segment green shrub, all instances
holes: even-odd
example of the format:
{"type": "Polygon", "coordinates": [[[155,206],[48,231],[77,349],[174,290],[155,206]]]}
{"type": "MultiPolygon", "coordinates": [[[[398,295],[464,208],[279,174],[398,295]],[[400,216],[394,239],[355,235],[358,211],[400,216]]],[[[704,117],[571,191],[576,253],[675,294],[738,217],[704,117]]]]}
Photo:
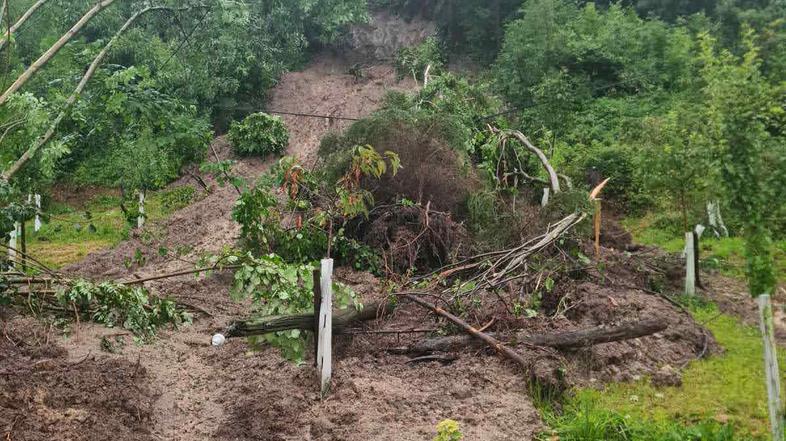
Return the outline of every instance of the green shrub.
{"type": "Polygon", "coordinates": [[[433,441],[461,441],[464,437],[460,429],[458,422],[450,419],[446,419],[437,424],[437,435],[433,441]]]}
{"type": "Polygon", "coordinates": [[[281,118],[260,112],[249,115],[241,122],[233,122],[228,133],[228,137],[236,153],[242,156],[266,156],[270,154],[280,154],[284,152],[289,142],[289,134],[281,118]]]}

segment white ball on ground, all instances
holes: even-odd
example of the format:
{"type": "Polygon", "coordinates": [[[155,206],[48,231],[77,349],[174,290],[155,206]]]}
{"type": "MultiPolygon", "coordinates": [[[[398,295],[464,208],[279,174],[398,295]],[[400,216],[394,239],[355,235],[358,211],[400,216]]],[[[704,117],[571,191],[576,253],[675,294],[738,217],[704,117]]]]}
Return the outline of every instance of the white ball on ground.
{"type": "Polygon", "coordinates": [[[213,334],[212,341],[211,341],[213,346],[220,346],[224,344],[226,339],[225,340],[225,336],[219,333],[214,335],[213,334]]]}

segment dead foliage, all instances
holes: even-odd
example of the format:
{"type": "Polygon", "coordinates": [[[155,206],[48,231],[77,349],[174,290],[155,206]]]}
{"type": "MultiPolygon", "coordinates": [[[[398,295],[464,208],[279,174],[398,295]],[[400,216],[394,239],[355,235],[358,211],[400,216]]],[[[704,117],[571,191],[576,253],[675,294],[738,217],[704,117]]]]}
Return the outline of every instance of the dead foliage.
{"type": "Polygon", "coordinates": [[[386,271],[400,274],[406,274],[414,272],[421,272],[440,267],[453,260],[467,242],[467,234],[463,226],[453,220],[451,213],[431,210],[431,203],[424,206],[405,206],[400,204],[376,207],[370,215],[368,223],[363,226],[362,239],[365,243],[381,253],[386,271]]]}

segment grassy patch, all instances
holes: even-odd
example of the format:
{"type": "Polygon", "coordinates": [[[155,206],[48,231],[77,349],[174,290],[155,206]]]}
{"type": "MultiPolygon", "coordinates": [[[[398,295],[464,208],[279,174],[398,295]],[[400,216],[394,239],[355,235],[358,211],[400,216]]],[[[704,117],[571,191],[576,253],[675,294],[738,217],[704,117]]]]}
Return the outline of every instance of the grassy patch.
{"type": "MultiPolygon", "coordinates": [[[[95,197],[82,207],[78,208],[61,205],[51,205],[46,211],[50,218],[37,233],[33,231],[33,221],[28,222],[26,228],[28,236],[27,247],[32,256],[55,268],[77,262],[92,252],[113,246],[127,238],[132,227],[120,209],[120,198],[113,196],[100,195],[95,197]]],[[[197,195],[193,188],[188,186],[150,193],[145,204],[148,223],[166,218],[175,211],[191,203],[197,195]]]]}
{"type": "MultiPolygon", "coordinates": [[[[705,306],[692,311],[697,321],[705,323],[725,350],[724,354],[693,362],[684,370],[682,387],[653,388],[647,379],[634,383],[611,384],[603,390],[588,389],[580,390],[569,401],[562,416],[546,412],[546,421],[560,433],[560,440],[751,440],[769,440],[761,339],[757,329],[743,325],[735,318],[717,313],[715,306],[705,306]],[[629,437],[602,435],[605,433],[630,433],[629,437]],[[690,434],[704,433],[702,438],[690,434]],[[585,438],[576,435],[589,432],[585,438]]],[[[785,351],[779,353],[781,366],[786,365],[785,351]]]]}
{"type": "MultiPolygon", "coordinates": [[[[708,270],[716,270],[725,275],[742,278],[745,274],[744,240],[738,237],[733,237],[717,239],[709,235],[703,237],[700,243],[700,256],[703,269],[708,270]]],[[[681,252],[684,247],[684,235],[674,231],[670,228],[659,225],[659,220],[655,215],[649,214],[640,218],[631,218],[623,220],[623,225],[631,232],[636,242],[641,244],[657,246],[668,252],[674,253],[681,252]]],[[[786,282],[786,240],[775,241],[773,249],[775,261],[776,276],[781,283],[786,282]]]]}

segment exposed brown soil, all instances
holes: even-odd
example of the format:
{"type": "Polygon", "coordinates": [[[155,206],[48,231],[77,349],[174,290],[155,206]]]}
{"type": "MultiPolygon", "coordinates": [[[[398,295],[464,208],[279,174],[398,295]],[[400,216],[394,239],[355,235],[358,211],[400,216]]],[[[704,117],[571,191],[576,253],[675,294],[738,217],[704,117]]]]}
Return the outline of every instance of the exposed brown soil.
{"type": "Polygon", "coordinates": [[[69,358],[67,351],[50,340],[58,339],[57,333],[30,319],[17,318],[4,331],[5,337],[0,340],[0,357],[3,361],[0,372],[0,435],[3,440],[39,440],[46,441],[54,439],[85,440],[106,440],[109,433],[114,440],[152,440],[150,423],[156,397],[149,386],[149,379],[145,368],[141,363],[123,359],[114,359],[98,354],[89,354],[77,360],[69,358]]]}
{"type": "MultiPolygon", "coordinates": [[[[218,273],[203,281],[190,276],[145,283],[150,290],[201,310],[192,326],[163,332],[155,343],[135,346],[127,335],[118,337],[126,343],[114,353],[101,352],[101,339],[118,331],[83,322],[69,339],[61,339],[56,332],[24,331],[30,320],[17,317],[0,317],[13,343],[0,340],[1,369],[16,371],[0,375],[0,423],[12,439],[62,439],[271,440],[431,440],[436,423],[447,417],[459,421],[467,440],[530,440],[543,426],[529,396],[528,383],[519,368],[483,350],[468,350],[452,362],[407,363],[409,358],[382,350],[407,344],[425,334],[339,336],[336,340],[333,389],[327,400],[318,400],[314,370],[309,363],[299,367],[282,359],[277,350],[267,347],[252,353],[244,340],[231,340],[222,347],[210,347],[210,336],[232,320],[248,314],[248,304],[230,301],[231,273],[218,273]]],[[[638,257],[604,248],[607,271],[602,274],[588,272],[563,283],[553,302],[556,316],[499,320],[490,330],[504,333],[514,327],[530,330],[572,329],[656,315],[669,323],[668,331],[643,339],[607,344],[568,353],[512,345],[531,362],[538,381],[562,381],[563,368],[569,383],[580,384],[631,379],[650,374],[667,382],[674,380],[662,373],[715,348],[713,340],[688,316],[661,297],[644,292],[649,278],[640,275],[638,257]]],[[[218,187],[209,179],[213,192],[113,249],[96,253],[63,271],[94,278],[134,278],[189,268],[198,254],[234,244],[239,231],[230,214],[237,195],[232,187],[218,187]],[[181,260],[158,256],[158,246],[189,248],[181,260]],[[147,257],[145,265],[124,266],[138,249],[147,257]]],[[[398,82],[391,66],[368,66],[364,79],[357,81],[346,64],[323,56],[304,71],[286,74],[271,94],[270,109],[351,117],[366,115],[378,106],[386,90],[416,88],[414,82],[398,82]]],[[[289,152],[312,164],[320,138],[329,131],[345,128],[348,121],[284,116],[291,135],[289,152]]],[[[403,304],[391,318],[367,325],[363,330],[429,328],[452,330],[449,325],[411,304],[403,304]]],[[[367,301],[381,297],[381,287],[371,276],[338,269],[337,278],[353,286],[367,301]]],[[[235,172],[254,180],[272,161],[241,159],[235,172]]],[[[478,327],[504,310],[490,306],[486,315],[468,315],[478,327]]],[[[223,160],[231,151],[222,137],[213,144],[223,160]]]]}

